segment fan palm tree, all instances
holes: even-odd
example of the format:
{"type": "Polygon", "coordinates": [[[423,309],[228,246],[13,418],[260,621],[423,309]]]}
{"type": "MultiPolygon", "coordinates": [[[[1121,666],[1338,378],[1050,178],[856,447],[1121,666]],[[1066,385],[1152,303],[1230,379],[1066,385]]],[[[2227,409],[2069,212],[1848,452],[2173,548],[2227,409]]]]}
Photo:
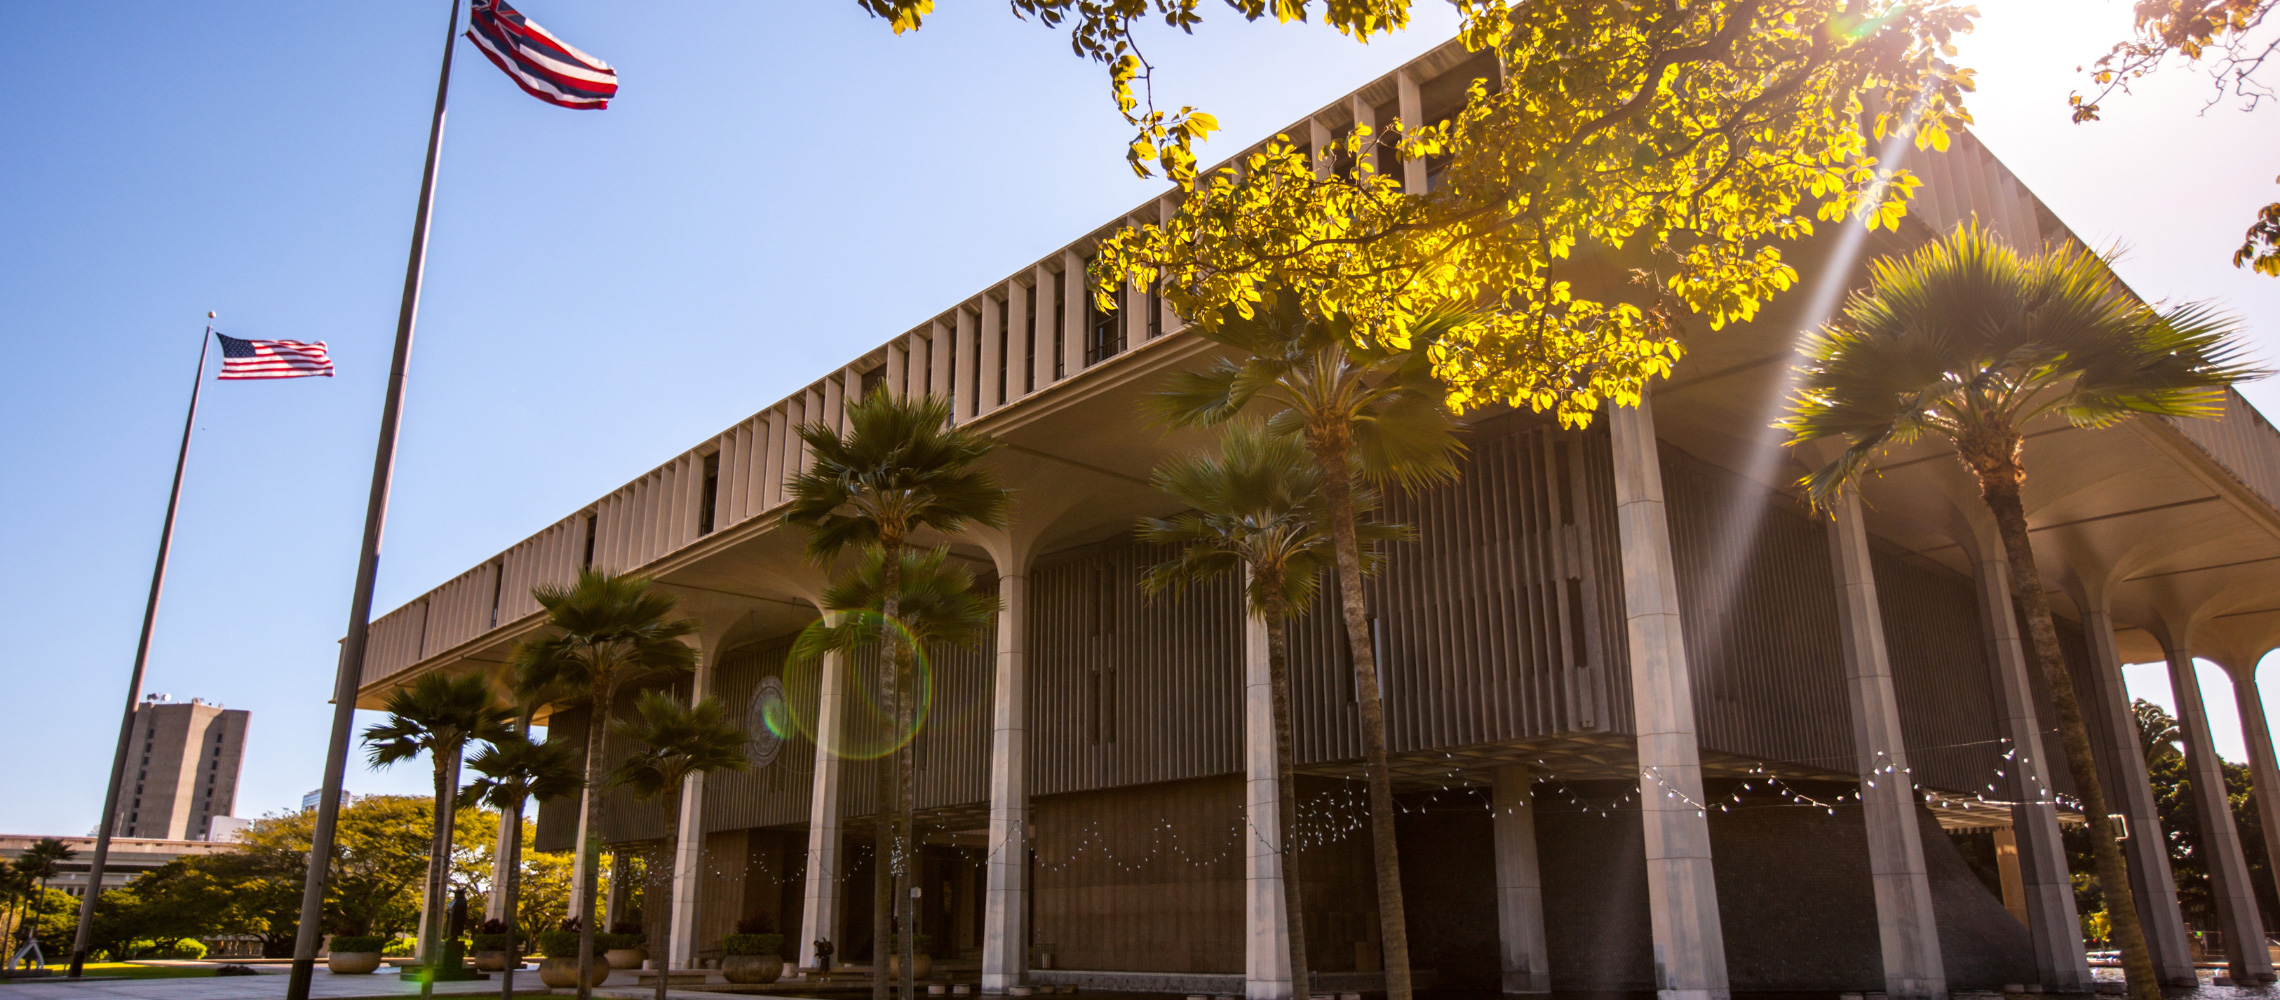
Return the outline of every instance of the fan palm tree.
{"type": "Polygon", "coordinates": [[[586,736],[584,785],[581,791],[579,825],[585,836],[574,865],[580,939],[577,995],[582,1000],[591,996],[590,976],[594,961],[595,888],[600,832],[607,800],[598,794],[610,731],[608,723],[620,686],[652,677],[691,671],[698,652],[683,639],[699,632],[696,621],[674,616],[676,598],[653,588],[647,577],[588,569],[569,587],[539,586],[531,593],[545,611],[550,632],[519,643],[512,658],[519,688],[527,693],[566,688],[583,693],[591,707],[586,736]]]}
{"type": "Polygon", "coordinates": [[[16,875],[28,898],[29,916],[21,919],[26,927],[25,946],[41,967],[45,966],[44,955],[37,946],[38,920],[43,915],[48,881],[60,873],[60,864],[77,856],[77,852],[57,838],[48,837],[37,840],[19,856],[15,863],[16,875]]]}
{"type": "MultiPolygon", "coordinates": [[[[879,647],[882,633],[888,638],[881,655],[907,657],[947,645],[972,646],[984,637],[999,606],[996,598],[975,591],[973,574],[965,566],[948,561],[948,549],[915,550],[904,548],[890,573],[882,547],[872,544],[852,572],[827,587],[823,595],[827,614],[802,632],[789,655],[796,662],[811,662],[830,652],[851,654],[866,646],[879,647]],[[884,610],[891,595],[897,609],[890,618],[884,610]]],[[[907,994],[915,980],[915,914],[907,911],[896,918],[903,933],[887,937],[874,919],[875,951],[891,941],[899,947],[903,984],[907,994]]],[[[918,713],[917,671],[906,666],[901,690],[909,696],[909,707],[896,709],[906,752],[923,720],[918,713]]],[[[901,803],[902,831],[910,831],[914,801],[905,798],[901,803]]],[[[886,979],[882,959],[874,976],[874,993],[886,979]]],[[[897,851],[909,842],[897,840],[897,851]]]]}
{"type": "MultiPolygon", "coordinates": [[[[662,868],[667,885],[677,873],[673,858],[678,842],[681,800],[686,779],[691,775],[750,768],[746,748],[752,738],[747,732],[725,720],[721,702],[708,696],[690,707],[663,690],[643,691],[636,700],[637,717],[612,721],[613,734],[640,747],[611,771],[609,785],[627,788],[641,799],[662,799],[665,819],[664,855],[668,859],[662,868]]],[[[671,951],[671,928],[668,922],[658,965],[656,1000],[665,1000],[671,951]]],[[[650,870],[654,878],[660,866],[652,864],[650,870]]]]}
{"type": "MultiPolygon", "coordinates": [[[[1188,587],[1225,574],[1249,569],[1244,599],[1249,614],[1264,623],[1268,640],[1268,669],[1278,784],[1277,841],[1285,858],[1282,879],[1291,974],[1299,995],[1308,995],[1311,981],[1300,880],[1288,861],[1295,847],[1296,803],[1287,626],[1290,619],[1314,602],[1323,570],[1335,567],[1335,552],[1322,499],[1324,478],[1318,465],[1300,442],[1249,423],[1229,427],[1218,454],[1199,454],[1161,464],[1153,477],[1156,486],[1189,508],[1171,518],[1142,518],[1138,534],[1145,541],[1178,547],[1176,557],[1148,569],[1141,583],[1146,594],[1177,596],[1188,587]]],[[[1365,522],[1356,528],[1365,543],[1404,536],[1402,528],[1365,522]]],[[[1355,498],[1360,513],[1374,509],[1376,495],[1363,491],[1355,498]]],[[[1364,572],[1375,569],[1375,557],[1365,553],[1364,572]]]]}
{"type": "MultiPolygon", "coordinates": [[[[851,547],[875,546],[882,554],[881,648],[890,665],[881,698],[901,736],[914,724],[909,650],[894,639],[900,608],[902,554],[914,532],[929,530],[954,534],[969,525],[1001,527],[1009,514],[1011,494],[980,461],[998,446],[996,440],[952,426],[952,406],[946,397],[898,398],[887,392],[874,392],[847,404],[845,435],[819,421],[796,428],[814,456],[811,468],[791,481],[783,523],[808,532],[807,556],[823,565],[851,547]]],[[[899,864],[891,884],[885,874],[890,859],[906,859],[914,808],[914,761],[908,741],[896,752],[893,772],[881,771],[881,818],[874,841],[882,875],[873,879],[873,950],[886,947],[893,914],[908,928],[916,914],[908,889],[914,873],[908,863],[899,864]]],[[[913,935],[904,934],[902,945],[905,994],[912,991],[913,935]]],[[[873,998],[883,1000],[889,995],[885,975],[874,975],[873,998]]]]}
{"type": "Polygon", "coordinates": [[[1806,340],[1798,390],[1781,428],[1792,433],[1791,444],[1837,438],[1844,451],[1799,482],[1813,503],[1825,506],[1858,482],[1885,449],[1927,436],[1945,438],[1975,478],[2001,538],[2015,596],[2026,616],[2032,648],[2052,695],[2054,713],[2092,838],[2097,870],[2133,999],[2158,1000],[2158,985],[2131,895],[2126,860],[2114,834],[2070,675],[2062,658],[2021,499],[2024,430],[2039,419],[2058,418],[2082,428],[2106,427],[2137,414],[2197,418],[2217,413],[2224,386],[2264,374],[2244,363],[2236,325],[2195,304],[2163,312],[2143,305],[2118,284],[2103,258],[2078,246],[2056,245],[2026,257],[1973,223],[1905,256],[1878,260],[1871,267],[1869,288],[1850,297],[1840,317],[1806,340]]]}
{"type": "Polygon", "coordinates": [[[364,730],[363,739],[371,766],[388,767],[426,755],[430,758],[434,784],[434,813],[419,951],[430,972],[421,978],[423,996],[432,988],[433,974],[442,957],[439,932],[445,917],[444,893],[449,875],[459,768],[469,743],[499,741],[513,735],[507,724],[512,712],[497,703],[487,679],[479,674],[450,675],[431,671],[392,693],[383,706],[389,718],[364,730]]]}
{"type": "Polygon", "coordinates": [[[524,805],[530,800],[546,801],[575,793],[585,785],[577,747],[562,741],[532,742],[528,737],[530,710],[520,712],[512,735],[491,743],[468,760],[468,766],[482,776],[468,785],[462,794],[462,805],[483,805],[500,811],[509,827],[505,860],[506,884],[497,888],[503,893],[506,922],[506,965],[502,981],[502,998],[512,997],[514,975],[521,961],[513,915],[518,912],[524,805]]]}
{"type": "Polygon", "coordinates": [[[1343,629],[1355,671],[1370,796],[1370,828],[1388,1000],[1411,1000],[1412,990],[1395,826],[1396,812],[1383,707],[1362,589],[1364,560],[1359,501],[1373,483],[1414,489],[1455,479],[1460,448],[1445,388],[1431,378],[1430,347],[1448,333],[1472,321],[1472,315],[1448,309],[1429,314],[1413,325],[1408,349],[1389,348],[1345,318],[1322,320],[1305,314],[1294,296],[1268,294],[1247,317],[1234,316],[1199,334],[1236,350],[1201,370],[1177,373],[1153,401],[1158,416],[1176,427],[1224,424],[1255,405],[1268,411],[1267,429],[1297,437],[1313,457],[1322,477],[1322,499],[1333,547],[1343,629]]]}

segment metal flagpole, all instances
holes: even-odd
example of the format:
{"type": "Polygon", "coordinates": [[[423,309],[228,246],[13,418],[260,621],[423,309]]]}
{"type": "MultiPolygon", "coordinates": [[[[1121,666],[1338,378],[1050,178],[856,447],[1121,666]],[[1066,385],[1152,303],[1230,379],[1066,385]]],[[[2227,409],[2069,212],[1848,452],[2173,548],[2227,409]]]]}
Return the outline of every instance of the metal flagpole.
{"type": "Polygon", "coordinates": [[[364,663],[374,586],[421,283],[443,132],[460,3],[452,0],[398,320],[357,571],[333,694],[334,712],[299,921],[296,948],[288,986],[287,1000],[308,1000],[316,953],[322,938],[323,906],[356,698],[364,663]]]}
{"type": "Polygon", "coordinates": [[[92,922],[106,868],[137,709],[170,550],[171,541],[203,379],[204,365],[213,339],[211,322],[217,314],[209,312],[191,393],[144,616],[132,669],[110,777],[80,912],[68,974],[72,978],[80,977],[88,948],[92,922]]]}

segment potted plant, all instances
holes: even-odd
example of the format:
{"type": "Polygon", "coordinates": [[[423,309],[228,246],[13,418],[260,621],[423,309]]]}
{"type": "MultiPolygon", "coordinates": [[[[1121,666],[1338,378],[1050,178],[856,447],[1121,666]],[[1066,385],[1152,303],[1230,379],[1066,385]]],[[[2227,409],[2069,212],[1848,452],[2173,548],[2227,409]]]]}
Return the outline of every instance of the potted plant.
{"type": "MultiPolygon", "coordinates": [[[[928,977],[931,971],[931,935],[918,934],[913,937],[914,948],[913,979],[921,979],[928,977]]],[[[889,975],[899,977],[901,973],[900,956],[901,935],[894,935],[889,938],[888,947],[890,951],[886,965],[889,975]]]]}
{"type": "Polygon", "coordinates": [[[498,972],[506,969],[508,929],[503,920],[493,918],[485,921],[470,937],[475,967],[482,972],[498,972]]]}
{"type": "Polygon", "coordinates": [[[721,971],[729,983],[750,984],[770,983],[779,980],[785,965],[780,954],[784,939],[782,934],[772,932],[772,923],[765,918],[746,918],[738,922],[735,933],[724,935],[721,941],[723,955],[721,971]]]}
{"type": "MultiPolygon", "coordinates": [[[[579,932],[573,928],[541,932],[538,936],[538,947],[544,957],[538,970],[542,983],[551,988],[573,988],[577,986],[577,969],[579,946],[579,932]]],[[[599,986],[607,980],[612,967],[598,956],[591,969],[589,986],[599,986]]]]}
{"type": "Polygon", "coordinates": [[[327,965],[329,971],[335,974],[371,974],[381,965],[383,958],[382,952],[389,942],[387,936],[371,935],[336,935],[331,942],[327,965]]]}
{"type": "Polygon", "coordinates": [[[644,935],[637,924],[620,922],[612,925],[609,933],[596,935],[595,950],[605,953],[609,966],[614,969],[640,969],[647,958],[644,935]]]}

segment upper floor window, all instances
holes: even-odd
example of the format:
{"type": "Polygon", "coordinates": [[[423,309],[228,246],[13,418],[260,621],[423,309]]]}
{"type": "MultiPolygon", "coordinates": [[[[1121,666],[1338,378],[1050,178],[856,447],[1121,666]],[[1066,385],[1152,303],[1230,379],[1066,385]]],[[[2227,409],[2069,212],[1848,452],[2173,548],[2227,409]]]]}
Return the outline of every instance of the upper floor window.
{"type": "Polygon", "coordinates": [[[719,452],[705,455],[703,462],[702,488],[699,500],[698,523],[697,529],[700,536],[709,534],[715,529],[719,483],[719,452]]]}

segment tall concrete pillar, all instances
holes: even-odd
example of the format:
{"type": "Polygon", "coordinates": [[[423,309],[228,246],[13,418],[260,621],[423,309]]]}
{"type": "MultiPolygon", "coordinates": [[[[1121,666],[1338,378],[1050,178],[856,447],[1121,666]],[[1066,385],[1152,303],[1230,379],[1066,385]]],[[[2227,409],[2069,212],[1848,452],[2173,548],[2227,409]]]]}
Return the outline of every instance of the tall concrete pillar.
{"type": "Polygon", "coordinates": [[[1651,402],[1643,398],[1637,407],[1608,406],[1625,598],[1625,606],[1645,843],[1645,858],[1657,987],[1662,1000],[1727,1000],[1728,976],[1705,811],[1689,665],[1685,652],[1651,402]]]}
{"type": "Polygon", "coordinates": [[[513,843],[513,818],[512,813],[502,810],[495,839],[491,882],[492,890],[486,895],[484,917],[485,921],[506,919],[506,895],[505,888],[508,883],[510,850],[513,843]]]}
{"type": "Polygon", "coordinates": [[[1055,294],[1055,272],[1042,263],[1033,268],[1032,287],[1035,292],[1035,309],[1029,316],[1031,372],[1031,391],[1042,391],[1054,383],[1057,351],[1054,334],[1060,313],[1055,294]]]}
{"type": "Polygon", "coordinates": [[[844,762],[840,755],[845,721],[846,682],[842,656],[833,652],[823,657],[820,669],[815,741],[816,745],[803,893],[801,931],[797,949],[802,967],[814,968],[820,965],[813,942],[823,940],[841,943],[840,910],[845,877],[840,864],[840,799],[844,762]]]}
{"type": "Polygon", "coordinates": [[[1492,775],[1492,823],[1501,961],[1501,984],[1503,993],[1548,993],[1551,989],[1541,879],[1536,840],[1531,787],[1535,774],[1525,766],[1509,765],[1497,768],[1492,775]]]}
{"type": "MultiPolygon", "coordinates": [[[[955,382],[956,376],[963,368],[956,363],[957,350],[955,329],[949,324],[938,321],[931,324],[930,352],[929,394],[953,401],[963,398],[966,394],[957,392],[955,382]]],[[[953,423],[957,422],[956,407],[953,407],[953,423]]]]}
{"type": "Polygon", "coordinates": [[[1005,362],[1004,351],[1011,341],[1011,330],[1007,318],[1007,307],[992,296],[986,293],[981,296],[981,313],[978,333],[980,353],[978,371],[981,387],[977,397],[977,415],[993,411],[1005,400],[999,378],[1001,371],[1011,372],[1005,362]]]}
{"type": "Polygon", "coordinates": [[[1878,919],[1886,991],[1889,997],[1941,998],[1948,992],[1917,815],[1918,805],[1900,721],[1868,541],[1857,495],[1847,492],[1836,505],[1829,528],[1850,714],[1861,782],[1860,790],[1878,919]]]}
{"type": "Polygon", "coordinates": [[[2083,690],[2085,722],[2104,759],[2103,775],[2110,808],[2120,810],[2129,834],[2123,844],[2130,869],[2131,888],[2158,980],[2165,985],[2190,986],[2197,982],[2164,832],[2123,677],[2112,617],[2103,602],[2085,597],[2077,602],[2086,609],[2084,627],[2092,661],[2083,690]]]}
{"type": "MultiPolygon", "coordinates": [[[[2280,858],[2280,762],[2276,762],[2274,748],[2267,717],[2256,680],[2256,671],[2264,651],[2253,651],[2251,655],[2229,657],[2222,664],[2232,682],[2251,767],[2253,798],[2257,804],[2268,858],[2280,858]]],[[[2272,875],[2280,882],[2280,871],[2272,875]]]]}
{"type": "MultiPolygon", "coordinates": [[[[1428,124],[1424,119],[1419,83],[1413,75],[1406,70],[1396,70],[1397,110],[1405,133],[1412,133],[1428,124]]],[[[1422,194],[1428,191],[1428,165],[1422,157],[1404,157],[1401,164],[1403,192],[1410,194],[1422,194]]]]}
{"type": "Polygon", "coordinates": [[[2235,983],[2273,982],[2273,969],[2264,940],[2260,914],[2222,774],[2221,761],[2215,752],[2188,635],[2171,635],[2162,637],[2184,750],[2190,793],[2210,881],[2229,972],[2235,983]]]}
{"type": "MultiPolygon", "coordinates": [[[[699,773],[688,775],[683,784],[670,879],[670,893],[668,898],[669,954],[659,956],[660,969],[685,969],[694,967],[696,919],[703,882],[703,857],[705,841],[703,799],[706,775],[699,773]]],[[[708,631],[700,643],[691,686],[690,702],[693,707],[711,695],[714,686],[713,655],[718,635],[708,631]]]]}
{"type": "Polygon", "coordinates": [[[1986,634],[2002,735],[2010,742],[2011,756],[2003,764],[2015,805],[2012,810],[2031,948],[2038,975],[2046,989],[2064,992],[2088,992],[2092,984],[2058,825],[2056,805],[2029,673],[2032,669],[2014,607],[2008,567],[1998,543],[1990,540],[1975,546],[1975,584],[1986,634]]]}
{"type": "Polygon", "coordinates": [[[1283,897],[1285,871],[1279,820],[1280,785],[1273,723],[1268,634],[1265,622],[1249,614],[1244,615],[1244,831],[1242,837],[1245,865],[1245,995],[1248,1000],[1286,1000],[1294,994],[1288,934],[1291,920],[1283,897]]]}
{"type": "Polygon", "coordinates": [[[1087,324],[1090,291],[1085,259],[1073,250],[1063,250],[1063,281],[1060,307],[1063,311],[1063,377],[1074,377],[1086,368],[1085,345],[1089,336],[1087,324]]]}
{"type": "Polygon", "coordinates": [[[1000,565],[996,668],[993,689],[989,822],[981,985],[984,993],[1003,994],[1011,987],[1024,984],[1028,963],[1029,825],[1026,737],[1026,565],[1000,565]]]}

